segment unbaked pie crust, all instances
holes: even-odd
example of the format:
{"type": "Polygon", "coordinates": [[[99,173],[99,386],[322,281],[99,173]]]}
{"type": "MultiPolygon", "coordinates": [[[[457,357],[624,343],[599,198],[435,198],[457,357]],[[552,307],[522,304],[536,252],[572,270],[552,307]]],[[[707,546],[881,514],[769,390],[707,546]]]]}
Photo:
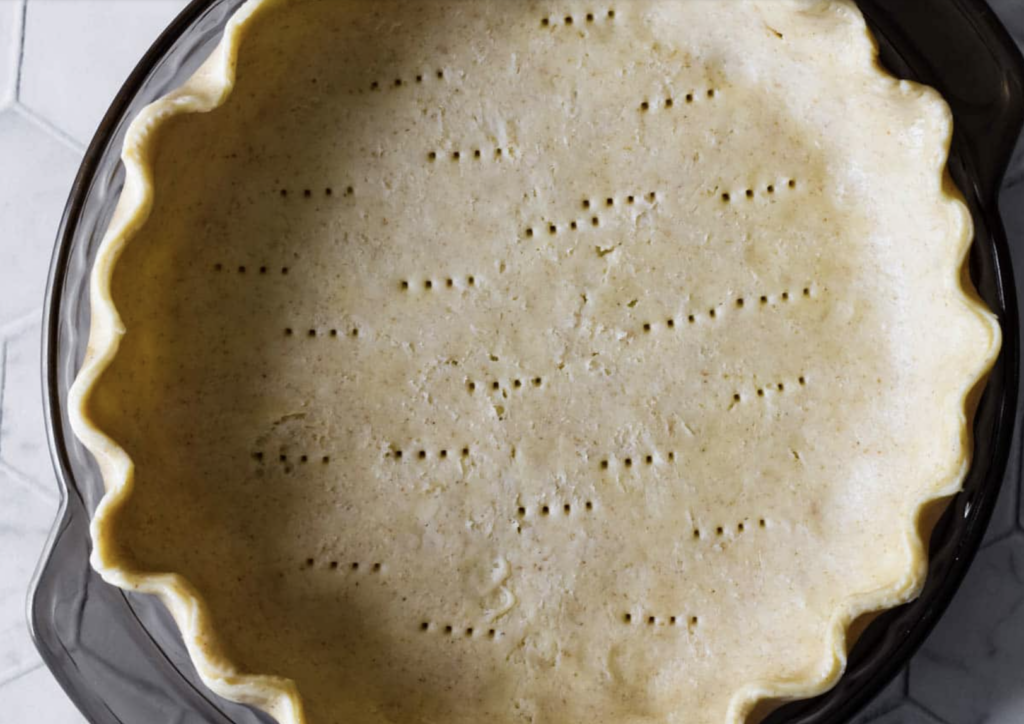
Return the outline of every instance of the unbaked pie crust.
{"type": "Polygon", "coordinates": [[[998,354],[1000,327],[975,296],[964,270],[972,220],[945,171],[952,117],[936,92],[884,73],[861,15],[850,2],[578,2],[249,0],[229,23],[222,43],[191,81],[139,114],[124,144],[125,188],[93,269],[90,348],[69,400],[74,429],[99,462],[108,491],[93,519],[93,565],[113,585],[158,595],[172,612],[202,679],[218,694],[265,709],[283,724],[461,722],[740,724],[761,701],[808,697],[829,689],[844,669],[848,627],[860,616],[916,597],[928,566],[917,523],[926,504],[957,492],[969,461],[968,399],[998,354]]]}

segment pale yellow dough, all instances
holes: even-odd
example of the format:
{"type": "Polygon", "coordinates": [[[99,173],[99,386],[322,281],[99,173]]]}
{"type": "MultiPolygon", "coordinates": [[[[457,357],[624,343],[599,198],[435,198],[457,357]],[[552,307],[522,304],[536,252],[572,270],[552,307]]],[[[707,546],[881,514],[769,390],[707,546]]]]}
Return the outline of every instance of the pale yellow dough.
{"type": "Polygon", "coordinates": [[[922,503],[957,491],[969,458],[964,399],[998,353],[999,327],[961,283],[971,221],[944,171],[951,128],[950,112],[935,92],[882,73],[861,16],[850,2],[549,2],[345,0],[290,2],[252,0],[230,24],[223,44],[192,82],[141,114],[125,145],[128,185],[94,270],[91,350],[72,395],[72,420],[102,466],[109,492],[94,521],[95,565],[112,583],[161,595],[175,615],[202,676],[218,693],[263,707],[285,724],[505,724],[739,724],[760,699],[806,697],[833,685],[845,665],[845,630],[855,616],[915,597],[927,566],[915,523],[922,503]]]}

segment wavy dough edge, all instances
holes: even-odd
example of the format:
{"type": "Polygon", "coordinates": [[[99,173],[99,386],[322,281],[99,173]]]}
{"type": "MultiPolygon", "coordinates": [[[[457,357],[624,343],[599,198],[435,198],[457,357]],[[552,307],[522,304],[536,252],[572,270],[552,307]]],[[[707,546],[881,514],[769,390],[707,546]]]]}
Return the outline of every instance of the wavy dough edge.
{"type": "MultiPolygon", "coordinates": [[[[86,355],[69,393],[68,412],[73,431],[98,462],[106,490],[90,524],[94,547],[89,561],[104,580],[122,589],[156,595],[169,610],[181,632],[189,654],[203,683],[221,697],[266,711],[282,724],[308,724],[296,684],[288,678],[240,672],[225,653],[209,621],[209,611],[198,591],[181,575],[172,573],[140,573],[124,567],[107,533],[109,518],[130,498],[134,484],[134,465],[127,452],[95,426],[87,414],[89,395],[116,355],[125,329],[111,295],[112,274],[122,251],[150,216],[154,191],[151,160],[153,140],[160,126],[174,116],[212,112],[227,100],[235,86],[238,52],[248,26],[284,0],[247,0],[227,23],[222,41],[194,75],[179,88],[143,109],[127,130],[122,155],[126,178],[115,212],[97,252],[90,279],[91,324],[86,355]]],[[[931,93],[943,106],[948,123],[939,163],[943,201],[958,216],[957,265],[949,270],[959,305],[989,331],[990,346],[958,396],[961,462],[920,497],[907,520],[902,542],[909,563],[903,577],[889,586],[851,597],[833,612],[815,677],[747,682],[732,695],[726,724],[741,724],[757,710],[759,702],[777,702],[814,697],[833,687],[846,668],[849,628],[859,616],[904,604],[920,595],[928,569],[927,544],[922,538],[921,519],[924,508],[959,491],[970,464],[972,397],[996,361],[1001,345],[1001,330],[995,316],[983,305],[964,270],[974,231],[969,212],[946,169],[952,135],[952,117],[947,105],[932,90],[901,80],[899,89],[931,93]]],[[[887,78],[893,77],[879,62],[878,48],[858,10],[850,14],[870,42],[870,70],[887,78]]],[[[838,0],[832,3],[852,7],[851,0],[838,0]]]]}

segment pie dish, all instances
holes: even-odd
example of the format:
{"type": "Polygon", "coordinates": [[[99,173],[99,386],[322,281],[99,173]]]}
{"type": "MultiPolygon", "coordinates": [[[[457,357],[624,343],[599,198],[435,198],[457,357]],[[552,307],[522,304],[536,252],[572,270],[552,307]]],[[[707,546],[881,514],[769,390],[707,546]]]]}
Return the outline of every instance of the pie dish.
{"type": "Polygon", "coordinates": [[[71,398],[72,422],[101,465],[109,491],[94,520],[94,565],[111,583],[161,595],[180,625],[199,672],[214,691],[268,710],[282,721],[475,719],[742,722],[760,700],[808,697],[832,685],[844,666],[847,627],[860,615],[905,602],[919,591],[927,563],[917,524],[925,505],[957,491],[968,462],[968,398],[998,353],[999,327],[974,296],[963,270],[971,220],[944,171],[950,132],[949,110],[932,91],[884,75],[856,8],[846,3],[707,5],[651,2],[597,10],[456,3],[444,14],[437,4],[257,3],[247,4],[230,24],[223,44],[193,81],[140,116],[125,147],[128,183],[94,269],[91,348],[71,398]]]}

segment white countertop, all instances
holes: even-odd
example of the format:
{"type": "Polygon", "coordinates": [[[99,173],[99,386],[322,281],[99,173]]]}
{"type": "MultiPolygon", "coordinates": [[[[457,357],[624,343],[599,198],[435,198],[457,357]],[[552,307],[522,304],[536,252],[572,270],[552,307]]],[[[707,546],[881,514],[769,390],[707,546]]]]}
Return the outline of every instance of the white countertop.
{"type": "MultiPolygon", "coordinates": [[[[83,151],[109,102],[138,59],[187,0],[0,0],[0,724],[78,724],[84,721],[45,668],[30,639],[25,618],[26,590],[57,509],[57,489],[46,446],[40,388],[40,317],[45,280],[57,226],[83,151]]],[[[1024,503],[1019,485],[1005,486],[984,547],[947,614],[905,672],[858,720],[856,724],[1024,724],[1024,503]]],[[[1019,149],[1004,191],[1004,211],[1010,239],[1024,240],[1024,154],[1019,149]]],[[[1018,0],[991,1],[1020,43],[1024,43],[1024,2],[1018,0]]],[[[1019,477],[1020,459],[1010,463],[1019,477]]]]}

